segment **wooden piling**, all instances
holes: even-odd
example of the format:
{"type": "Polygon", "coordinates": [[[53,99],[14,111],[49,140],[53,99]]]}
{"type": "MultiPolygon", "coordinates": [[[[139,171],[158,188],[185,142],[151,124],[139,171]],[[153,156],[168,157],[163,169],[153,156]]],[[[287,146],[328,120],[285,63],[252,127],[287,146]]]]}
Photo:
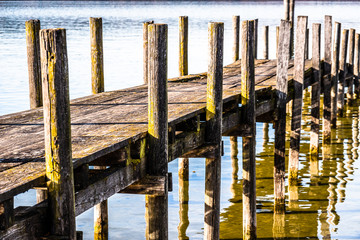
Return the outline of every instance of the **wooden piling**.
{"type": "Polygon", "coordinates": [[[14,198],[10,198],[10,199],[4,201],[0,203],[0,230],[5,230],[7,229],[14,224],[14,219],[15,221],[14,214],[14,198]]]}
{"type": "Polygon", "coordinates": [[[289,45],[290,45],[290,31],[291,25],[289,21],[283,20],[282,19],[279,31],[280,32],[279,39],[277,62],[276,90],[275,131],[274,167],[274,212],[285,212],[285,147],[286,125],[286,110],[288,86],[289,45]]]}
{"type": "Polygon", "coordinates": [[[148,28],[149,24],[153,24],[155,22],[153,21],[143,22],[143,76],[144,84],[148,84],[148,47],[148,28]]]}
{"type": "Polygon", "coordinates": [[[264,47],[263,51],[263,55],[264,59],[268,59],[269,57],[269,26],[264,26],[263,31],[264,47]]]}
{"type": "Polygon", "coordinates": [[[91,53],[91,68],[92,90],[93,94],[99,93],[104,91],[104,79],[103,56],[103,43],[102,18],[93,18],[91,17],[89,21],[90,23],[90,31],[91,53]]]}
{"type": "Polygon", "coordinates": [[[243,204],[243,239],[256,239],[256,181],[255,168],[256,164],[255,159],[255,141],[256,133],[255,122],[256,124],[255,115],[255,79],[254,60],[255,34],[255,29],[256,21],[243,21],[241,27],[241,34],[242,38],[241,45],[241,94],[241,102],[243,107],[242,112],[242,122],[244,125],[243,150],[243,194],[242,198],[243,204]]]}
{"type": "Polygon", "coordinates": [[[306,60],[309,59],[309,29],[306,30],[305,46],[305,58],[306,60]]]}
{"type": "Polygon", "coordinates": [[[321,24],[314,23],[312,26],[312,59],[313,79],[314,81],[311,87],[311,122],[310,145],[310,149],[311,159],[317,160],[319,152],[319,140],[320,118],[320,103],[321,81],[321,61],[320,57],[321,41],[321,24]]]}
{"type": "Polygon", "coordinates": [[[330,75],[331,71],[331,56],[332,42],[332,16],[326,15],[324,23],[325,28],[324,31],[324,54],[323,75],[325,76],[323,80],[323,91],[324,95],[323,100],[323,139],[324,143],[330,143],[331,135],[331,79],[330,75]]]}
{"type": "Polygon", "coordinates": [[[66,35],[65,29],[46,29],[40,31],[41,68],[42,76],[44,116],[45,151],[46,171],[50,217],[51,227],[50,231],[52,235],[67,237],[69,239],[75,239],[76,235],[75,214],[74,183],[72,156],[70,119],[69,86],[68,65],[67,58],[66,35]]]}
{"type": "Polygon", "coordinates": [[[240,16],[233,16],[232,19],[233,37],[233,49],[232,47],[233,55],[233,60],[234,62],[238,60],[239,58],[239,51],[240,37],[239,32],[240,34],[240,16]]]}
{"type": "Polygon", "coordinates": [[[25,22],[26,34],[27,56],[28,67],[29,83],[30,109],[36,108],[42,106],[42,97],[41,76],[40,53],[39,33],[40,29],[40,20],[30,20],[25,22]]]}
{"type": "Polygon", "coordinates": [[[349,80],[348,84],[347,99],[347,103],[351,106],[354,98],[354,67],[355,47],[355,38],[356,30],[352,28],[349,31],[349,65],[347,70],[352,76],[349,80]]]}
{"type": "Polygon", "coordinates": [[[178,170],[179,180],[179,215],[180,219],[178,229],[178,236],[179,240],[184,240],[190,238],[186,235],[186,231],[189,225],[188,209],[189,209],[188,203],[189,201],[189,159],[187,158],[179,158],[178,170]]]}
{"type": "MultiPolygon", "coordinates": [[[[167,38],[168,28],[166,24],[149,24],[148,29],[149,59],[149,69],[148,77],[149,85],[148,114],[149,151],[147,160],[148,162],[148,174],[155,176],[167,176],[168,168],[168,116],[167,77],[167,38]]],[[[168,189],[166,187],[164,196],[160,196],[146,195],[146,239],[168,239],[168,198],[167,193],[168,189]]]]}
{"type": "Polygon", "coordinates": [[[359,75],[360,56],[359,52],[360,50],[360,34],[356,34],[355,37],[355,45],[354,62],[354,66],[353,70],[354,76],[354,99],[358,99],[359,97],[360,92],[359,75]]]}
{"type": "Polygon", "coordinates": [[[180,16],[179,19],[179,72],[180,76],[183,76],[188,74],[188,16],[180,16]]]}
{"type": "Polygon", "coordinates": [[[339,76],[338,72],[339,70],[339,61],[340,45],[341,27],[341,23],[335,22],[334,37],[333,51],[332,55],[331,72],[331,127],[334,128],[336,127],[337,111],[338,86],[338,82],[339,76]]]}
{"type": "Polygon", "coordinates": [[[258,39],[258,19],[255,19],[254,22],[254,48],[253,46],[254,50],[254,59],[257,59],[257,55],[258,39]]]}
{"type": "Polygon", "coordinates": [[[298,169],[299,155],[300,144],[301,122],[302,115],[303,93],[304,72],[305,58],[305,41],[307,25],[307,16],[299,16],[297,21],[296,38],[295,52],[294,65],[295,70],[294,77],[294,94],[292,111],[291,128],[290,140],[289,163],[289,184],[296,184],[297,182],[298,169]]]}
{"type": "Polygon", "coordinates": [[[222,110],[223,106],[222,95],[223,69],[223,52],[224,24],[222,23],[212,22],[208,24],[209,52],[209,61],[207,77],[207,92],[206,115],[206,141],[216,146],[213,158],[206,158],[205,181],[205,203],[204,226],[204,239],[219,239],[220,211],[220,192],[221,170],[221,146],[220,148],[222,132],[222,110]]]}
{"type": "Polygon", "coordinates": [[[284,0],[284,5],[285,15],[284,20],[290,21],[291,23],[291,42],[289,48],[290,54],[290,58],[292,58],[294,50],[294,20],[295,12],[294,14],[295,6],[295,0],[284,0]]]}
{"type": "Polygon", "coordinates": [[[338,93],[337,106],[338,110],[337,112],[339,116],[343,116],[344,111],[344,107],[345,87],[345,83],[347,72],[346,60],[347,58],[348,43],[349,31],[348,29],[344,29],[342,33],[342,37],[340,57],[339,64],[339,78],[338,93]]]}

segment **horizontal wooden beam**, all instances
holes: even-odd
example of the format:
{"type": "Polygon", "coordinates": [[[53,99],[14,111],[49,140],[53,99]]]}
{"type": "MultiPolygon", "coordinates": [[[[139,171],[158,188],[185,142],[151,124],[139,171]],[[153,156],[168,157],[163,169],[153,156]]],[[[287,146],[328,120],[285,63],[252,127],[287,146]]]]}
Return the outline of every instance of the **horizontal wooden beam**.
{"type": "Polygon", "coordinates": [[[164,196],[165,191],[167,183],[166,178],[165,176],[150,176],[148,175],[138,181],[135,182],[129,186],[119,192],[119,193],[132,194],[144,194],[149,195],[164,196]]]}

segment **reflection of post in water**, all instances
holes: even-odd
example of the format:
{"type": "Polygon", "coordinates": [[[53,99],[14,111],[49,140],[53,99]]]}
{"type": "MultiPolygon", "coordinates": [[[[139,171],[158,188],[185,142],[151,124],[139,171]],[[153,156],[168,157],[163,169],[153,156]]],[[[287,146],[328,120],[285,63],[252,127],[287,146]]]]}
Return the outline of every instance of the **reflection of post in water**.
{"type": "Polygon", "coordinates": [[[232,184],[231,189],[234,199],[236,196],[236,194],[234,186],[237,184],[238,176],[238,168],[239,170],[238,163],[238,144],[237,137],[235,136],[231,136],[230,139],[231,148],[230,151],[232,163],[232,184]]]}
{"type": "Polygon", "coordinates": [[[268,144],[269,140],[269,123],[264,123],[263,128],[263,141],[264,139],[263,145],[264,147],[268,144]]]}
{"type": "Polygon", "coordinates": [[[178,228],[178,239],[180,240],[184,239],[188,239],[190,238],[186,235],[186,231],[189,225],[188,211],[189,191],[189,159],[187,158],[179,158],[178,174],[179,176],[179,214],[180,220],[178,228]]]}
{"type": "MultiPolygon", "coordinates": [[[[323,239],[331,239],[330,226],[329,216],[328,212],[329,204],[328,207],[325,209],[321,211],[319,218],[321,226],[321,234],[323,237],[323,239]]],[[[323,142],[322,149],[323,166],[322,171],[322,176],[325,177],[329,176],[330,172],[329,170],[331,170],[327,167],[331,162],[331,146],[329,143],[323,142]]],[[[326,197],[329,200],[330,193],[328,187],[326,197]]]]}

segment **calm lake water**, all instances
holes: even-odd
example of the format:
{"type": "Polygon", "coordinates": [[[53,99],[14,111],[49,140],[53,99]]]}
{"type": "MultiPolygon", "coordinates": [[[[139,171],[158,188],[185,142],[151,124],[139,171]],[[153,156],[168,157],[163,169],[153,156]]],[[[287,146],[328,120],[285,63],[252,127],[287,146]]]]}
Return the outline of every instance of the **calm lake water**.
{"type": "MultiPolygon", "coordinates": [[[[89,17],[103,17],[105,81],[106,91],[138,85],[142,83],[142,22],[150,20],[169,24],[168,77],[178,77],[177,63],[178,55],[178,16],[185,15],[189,16],[189,74],[207,71],[207,25],[209,21],[221,21],[225,23],[225,39],[224,64],[231,64],[231,48],[232,42],[231,15],[240,15],[242,20],[259,18],[259,44],[258,55],[262,57],[262,26],[270,25],[270,58],[275,58],[275,28],[283,14],[282,2],[197,2],[193,1],[175,2],[67,1],[0,1],[0,115],[29,109],[27,67],[25,37],[25,21],[34,18],[40,19],[42,28],[66,27],[69,62],[71,99],[91,94],[90,73],[90,62],[89,17]]],[[[277,233],[279,237],[315,239],[360,239],[360,180],[358,155],[359,137],[359,103],[355,104],[346,118],[340,118],[336,133],[336,143],[325,147],[318,163],[311,162],[308,155],[309,143],[309,106],[307,102],[304,107],[303,131],[300,160],[300,180],[298,188],[289,190],[287,195],[297,196],[297,200],[287,202],[287,213],[284,220],[284,232],[277,233]]],[[[263,124],[257,123],[257,173],[258,237],[268,239],[273,238],[273,188],[272,184],[274,132],[270,123],[267,135],[263,133],[263,124]]],[[[232,172],[235,159],[231,159],[229,138],[224,137],[225,145],[225,155],[222,160],[221,239],[242,239],[242,227],[241,138],[239,138],[239,154],[238,171],[232,172]]],[[[118,194],[109,199],[109,229],[110,239],[144,239],[145,227],[145,207],[144,196],[118,194]]],[[[360,30],[359,18],[360,2],[296,2],[296,15],[309,15],[309,26],[315,22],[323,22],[324,15],[332,15],[334,21],[341,22],[343,28],[353,28],[360,30]]],[[[203,239],[204,181],[204,159],[190,159],[189,207],[189,225],[185,234],[191,239],[203,239]]],[[[173,191],[169,195],[169,239],[178,239],[179,217],[177,159],[169,164],[169,169],[173,174],[173,191]]],[[[84,232],[85,239],[93,239],[93,212],[90,210],[77,217],[77,228],[84,232]]],[[[15,202],[16,206],[36,203],[34,190],[16,197],[15,202]]]]}

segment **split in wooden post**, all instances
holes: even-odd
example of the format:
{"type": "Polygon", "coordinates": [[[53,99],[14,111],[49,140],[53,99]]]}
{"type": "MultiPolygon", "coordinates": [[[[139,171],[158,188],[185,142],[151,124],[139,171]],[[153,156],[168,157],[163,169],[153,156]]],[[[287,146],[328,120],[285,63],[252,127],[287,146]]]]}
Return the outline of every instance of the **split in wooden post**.
{"type": "Polygon", "coordinates": [[[255,58],[253,54],[255,53],[254,49],[255,45],[255,29],[256,21],[243,21],[241,27],[241,34],[242,38],[241,43],[241,84],[242,122],[244,126],[243,149],[243,193],[242,197],[243,207],[243,239],[256,239],[256,178],[255,163],[256,153],[255,149],[256,141],[256,136],[255,101],[255,58]]]}
{"type": "Polygon", "coordinates": [[[268,59],[269,57],[269,26],[264,26],[263,31],[263,36],[264,44],[263,55],[264,59],[268,59]]]}
{"type": "Polygon", "coordinates": [[[332,31],[332,17],[327,15],[326,14],[325,19],[324,27],[325,25],[324,34],[324,54],[323,75],[324,77],[322,87],[323,85],[323,91],[324,95],[323,100],[323,143],[330,143],[331,135],[331,79],[330,75],[331,71],[331,61],[332,31]]]}
{"type": "Polygon", "coordinates": [[[240,35],[240,16],[233,16],[232,19],[233,37],[233,49],[232,47],[233,55],[233,60],[234,62],[238,60],[239,60],[239,53],[240,35]]]}
{"type": "Polygon", "coordinates": [[[179,213],[180,219],[178,229],[178,238],[181,240],[189,239],[190,238],[186,235],[186,231],[189,225],[189,218],[188,213],[189,207],[188,202],[189,204],[189,159],[187,158],[179,158],[178,172],[179,178],[179,213]]]}
{"type": "Polygon", "coordinates": [[[45,149],[46,173],[47,181],[51,228],[50,231],[52,235],[62,236],[71,239],[75,239],[76,235],[75,214],[74,179],[72,157],[69,92],[69,83],[66,40],[66,33],[65,29],[46,29],[40,31],[40,39],[42,83],[43,89],[45,149]]]}
{"type": "Polygon", "coordinates": [[[356,30],[352,28],[349,31],[349,66],[347,70],[347,72],[351,74],[352,77],[349,80],[348,85],[347,98],[347,102],[351,107],[354,97],[354,68],[355,42],[355,38],[356,30]]]}
{"type": "Polygon", "coordinates": [[[41,76],[40,53],[40,44],[39,40],[40,24],[40,20],[30,20],[25,22],[26,34],[27,55],[29,82],[30,109],[36,108],[42,106],[42,95],[41,76]]]}
{"type": "Polygon", "coordinates": [[[149,59],[148,54],[149,49],[148,48],[148,28],[149,24],[153,24],[155,22],[153,21],[143,22],[143,76],[144,84],[148,84],[148,63],[149,59]]]}
{"type": "Polygon", "coordinates": [[[310,144],[310,148],[311,160],[318,161],[319,147],[319,140],[320,118],[320,104],[321,82],[321,61],[320,57],[321,39],[321,24],[314,23],[312,26],[312,59],[313,79],[314,81],[311,87],[311,123],[310,144]]]}
{"type": "Polygon", "coordinates": [[[331,127],[334,128],[336,127],[337,113],[337,107],[338,91],[339,69],[339,59],[340,47],[341,27],[341,23],[335,22],[334,37],[333,51],[332,55],[331,72],[331,127]]]}
{"type": "Polygon", "coordinates": [[[354,99],[358,99],[359,97],[360,92],[359,75],[360,57],[360,34],[356,34],[355,39],[355,45],[354,62],[354,66],[353,70],[354,78],[354,99]]]}
{"type": "Polygon", "coordinates": [[[103,37],[102,22],[102,18],[93,18],[91,17],[89,21],[90,23],[90,32],[91,54],[91,68],[92,90],[93,94],[99,93],[104,91],[104,78],[103,55],[103,37]]]}
{"type": "Polygon", "coordinates": [[[188,75],[188,16],[180,16],[179,19],[179,72],[180,76],[183,76],[188,75]]]}
{"type": "Polygon", "coordinates": [[[345,88],[345,84],[347,72],[346,60],[347,58],[348,43],[349,31],[348,29],[344,29],[342,33],[341,51],[340,55],[339,66],[339,79],[338,94],[337,107],[338,111],[337,111],[339,116],[343,116],[344,110],[344,106],[345,88]]]}
{"type": "Polygon", "coordinates": [[[222,98],[223,80],[223,53],[224,31],[224,24],[219,22],[210,22],[208,25],[209,56],[209,61],[207,77],[207,92],[206,115],[206,142],[213,144],[215,146],[214,155],[212,158],[206,158],[205,179],[205,202],[204,225],[204,239],[219,239],[220,217],[220,203],[221,159],[221,148],[222,126],[222,114],[223,102],[222,98]]]}
{"type": "Polygon", "coordinates": [[[300,141],[301,127],[302,109],[303,101],[303,87],[304,79],[305,71],[304,73],[305,61],[305,41],[307,25],[308,21],[307,16],[299,16],[297,21],[296,38],[295,52],[294,65],[295,70],[294,77],[294,94],[292,111],[291,128],[290,140],[289,163],[289,184],[296,184],[297,182],[298,169],[299,159],[300,141]]]}
{"type": "Polygon", "coordinates": [[[288,86],[288,73],[289,57],[290,35],[291,22],[285,20],[281,20],[279,40],[277,62],[276,89],[275,130],[275,138],[274,161],[274,213],[285,212],[285,148],[286,126],[286,110],[288,86]]]}
{"type": "MultiPolygon", "coordinates": [[[[168,26],[165,24],[149,24],[148,29],[149,58],[148,89],[149,87],[148,103],[148,126],[149,148],[147,169],[149,174],[153,176],[167,176],[168,168],[168,110],[167,77],[167,46],[168,26]]],[[[166,187],[164,196],[160,196],[146,195],[146,239],[168,239],[168,190],[166,187]]]]}

